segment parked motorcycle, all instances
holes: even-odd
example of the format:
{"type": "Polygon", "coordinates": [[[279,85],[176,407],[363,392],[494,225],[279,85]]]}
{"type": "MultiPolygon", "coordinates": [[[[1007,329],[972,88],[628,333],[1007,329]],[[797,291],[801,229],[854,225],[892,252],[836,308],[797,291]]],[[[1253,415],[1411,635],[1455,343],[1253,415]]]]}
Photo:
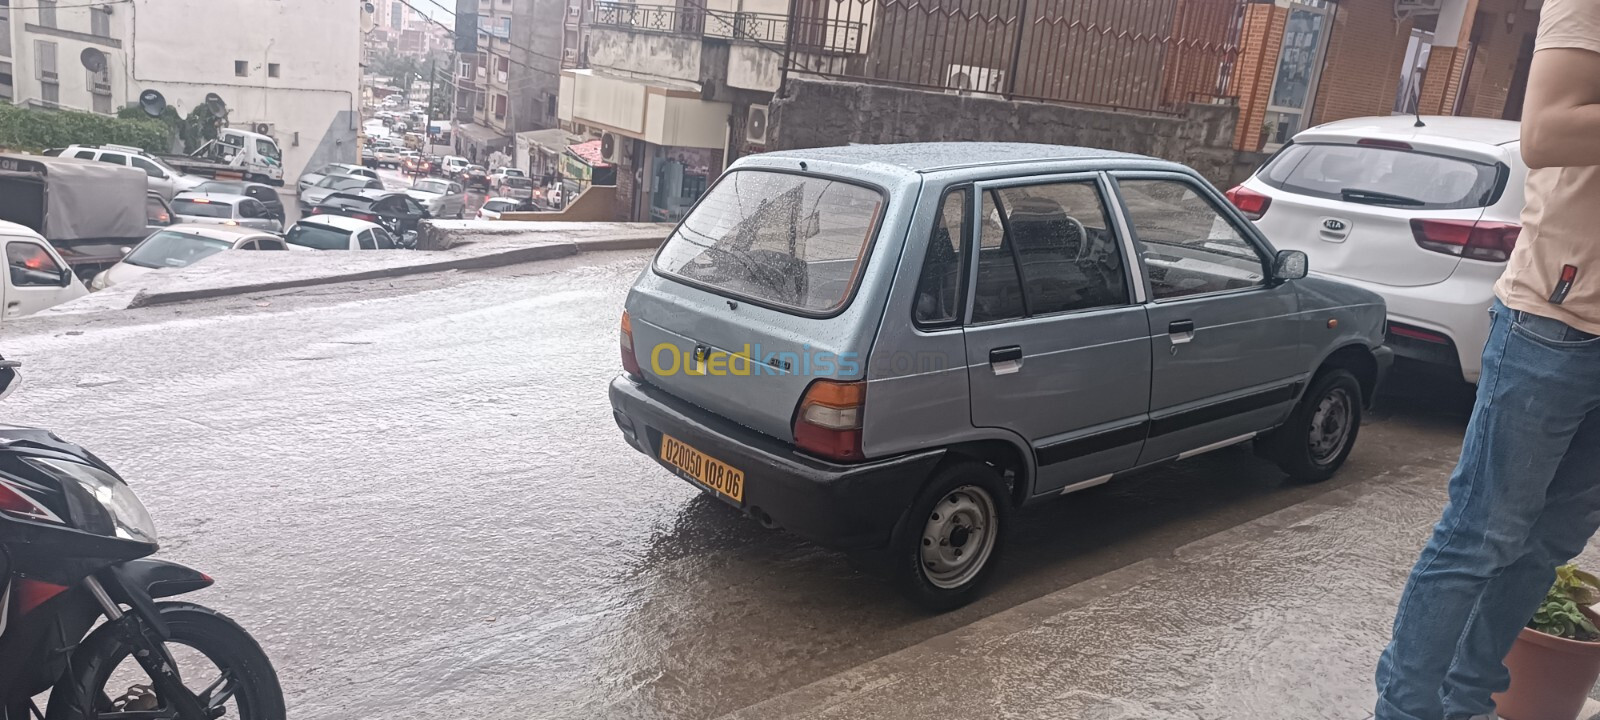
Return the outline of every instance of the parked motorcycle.
{"type": "MultiPolygon", "coordinates": [[[[159,549],[153,521],[136,495],[117,473],[90,452],[41,429],[0,425],[0,720],[210,720],[227,716],[249,720],[284,720],[286,707],[274,668],[256,641],[230,618],[197,604],[159,601],[213,585],[212,577],[179,564],[148,558],[159,549]],[[49,691],[46,710],[41,713],[33,698],[49,691]]],[[[0,399],[14,390],[20,381],[17,362],[0,359],[0,399]]]]}

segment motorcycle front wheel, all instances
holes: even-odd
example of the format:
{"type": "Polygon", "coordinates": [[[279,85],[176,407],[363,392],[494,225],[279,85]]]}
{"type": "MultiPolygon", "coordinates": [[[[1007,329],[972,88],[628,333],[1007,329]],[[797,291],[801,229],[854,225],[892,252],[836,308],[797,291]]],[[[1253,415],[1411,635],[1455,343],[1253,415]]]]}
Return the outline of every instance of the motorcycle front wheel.
{"type": "MultiPolygon", "coordinates": [[[[184,683],[213,717],[243,720],[284,720],[286,713],[282,692],[274,669],[257,642],[240,625],[214,610],[190,603],[159,603],[156,607],[172,632],[166,647],[184,683]]],[[[74,653],[70,669],[51,692],[45,720],[175,720],[179,717],[175,708],[150,687],[150,679],[131,657],[132,649],[117,626],[107,623],[90,634],[74,653]]]]}

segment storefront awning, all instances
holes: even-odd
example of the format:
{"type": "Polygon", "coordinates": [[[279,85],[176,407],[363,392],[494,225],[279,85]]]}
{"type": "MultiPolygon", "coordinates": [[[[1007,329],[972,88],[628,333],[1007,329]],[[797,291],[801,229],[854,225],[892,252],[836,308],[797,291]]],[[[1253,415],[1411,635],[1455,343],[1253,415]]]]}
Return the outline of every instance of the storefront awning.
{"type": "Polygon", "coordinates": [[[456,131],[469,143],[487,149],[502,148],[510,145],[512,137],[499,134],[491,128],[469,123],[458,125],[456,131]]]}
{"type": "Polygon", "coordinates": [[[606,168],[612,166],[603,159],[600,139],[584,142],[568,146],[567,151],[592,168],[606,168]]]}
{"type": "Polygon", "coordinates": [[[609,75],[589,69],[563,70],[561,77],[559,115],[563,120],[641,140],[654,145],[712,149],[722,149],[726,144],[731,104],[704,100],[697,85],[664,81],[646,81],[609,75]]]}

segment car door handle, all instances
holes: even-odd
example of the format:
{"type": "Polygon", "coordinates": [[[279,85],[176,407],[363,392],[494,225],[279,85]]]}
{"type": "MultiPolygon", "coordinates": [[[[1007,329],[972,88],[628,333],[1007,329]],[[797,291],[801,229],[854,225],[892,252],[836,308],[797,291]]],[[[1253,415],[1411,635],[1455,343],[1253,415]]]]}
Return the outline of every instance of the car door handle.
{"type": "Polygon", "coordinates": [[[992,349],[989,353],[989,361],[995,375],[1013,374],[1021,370],[1023,363],[1023,351],[1019,345],[992,349]]]}
{"type": "Polygon", "coordinates": [[[1194,338],[1195,330],[1195,323],[1191,320],[1182,320],[1169,323],[1169,338],[1173,345],[1190,343],[1194,338]]]}

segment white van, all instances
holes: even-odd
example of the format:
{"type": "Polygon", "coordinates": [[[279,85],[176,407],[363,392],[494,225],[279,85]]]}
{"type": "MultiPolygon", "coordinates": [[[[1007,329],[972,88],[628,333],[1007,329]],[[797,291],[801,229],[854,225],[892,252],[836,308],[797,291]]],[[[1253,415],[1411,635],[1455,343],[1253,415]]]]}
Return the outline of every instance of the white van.
{"type": "Polygon", "coordinates": [[[0,288],[0,328],[8,320],[32,314],[87,294],[87,290],[59,254],[41,235],[26,227],[12,222],[0,221],[0,244],[3,244],[7,270],[0,288]]]}

